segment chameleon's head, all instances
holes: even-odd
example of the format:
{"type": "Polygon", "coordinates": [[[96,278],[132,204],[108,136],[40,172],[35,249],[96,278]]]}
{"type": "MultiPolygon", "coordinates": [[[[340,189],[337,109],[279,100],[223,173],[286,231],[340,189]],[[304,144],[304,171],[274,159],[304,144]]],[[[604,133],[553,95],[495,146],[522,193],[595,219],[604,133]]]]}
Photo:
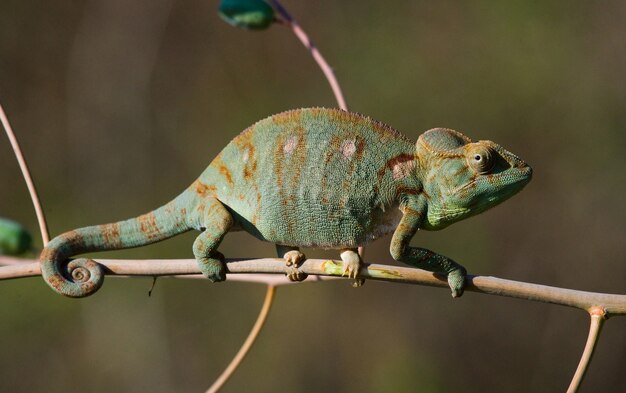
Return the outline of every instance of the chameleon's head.
{"type": "Polygon", "coordinates": [[[472,142],[468,137],[454,130],[437,128],[426,132],[419,137],[416,146],[416,151],[428,207],[427,216],[422,228],[433,230],[441,229],[455,222],[482,212],[506,200],[521,190],[531,179],[532,169],[518,157],[491,141],[472,142]]]}

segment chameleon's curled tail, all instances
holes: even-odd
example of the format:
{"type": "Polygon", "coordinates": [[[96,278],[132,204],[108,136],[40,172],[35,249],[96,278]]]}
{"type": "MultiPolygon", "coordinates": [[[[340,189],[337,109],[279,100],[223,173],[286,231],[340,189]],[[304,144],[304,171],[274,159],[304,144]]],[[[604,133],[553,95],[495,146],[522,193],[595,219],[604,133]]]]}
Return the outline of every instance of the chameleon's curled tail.
{"type": "Polygon", "coordinates": [[[138,217],[114,223],[81,228],[61,234],[49,242],[42,252],[40,258],[42,275],[47,284],[58,293],[71,297],[84,297],[95,293],[102,285],[104,278],[104,271],[102,266],[93,260],[83,258],[72,260],[67,260],[72,256],[88,252],[123,249],[141,246],[157,242],[171,237],[191,229],[184,204],[185,193],[171,202],[155,210],[138,217]]]}

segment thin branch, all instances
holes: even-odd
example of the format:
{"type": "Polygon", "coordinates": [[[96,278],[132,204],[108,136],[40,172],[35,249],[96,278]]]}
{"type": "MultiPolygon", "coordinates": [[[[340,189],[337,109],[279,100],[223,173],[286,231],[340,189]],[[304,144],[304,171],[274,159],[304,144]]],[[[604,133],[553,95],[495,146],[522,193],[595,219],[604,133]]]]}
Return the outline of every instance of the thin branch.
{"type": "Polygon", "coordinates": [[[29,192],[36,214],[41,234],[43,245],[46,246],[49,241],[49,234],[45,217],[35,186],[30,174],[29,169],[22,152],[18,141],[14,133],[7,117],[1,104],[0,105],[0,121],[4,128],[16,157],[29,192]]]}
{"type": "MultiPolygon", "coordinates": [[[[466,291],[523,299],[572,307],[588,311],[598,306],[605,310],[607,318],[616,315],[626,315],[626,295],[608,294],[575,290],[503,279],[495,277],[469,275],[466,291]]],[[[107,275],[142,276],[169,276],[200,274],[195,259],[126,260],[99,259],[96,261],[104,266],[107,275]]],[[[413,268],[375,264],[363,266],[359,274],[359,278],[439,287],[448,289],[446,278],[430,272],[413,268]]],[[[289,268],[281,258],[263,258],[261,259],[227,259],[227,266],[229,277],[244,273],[286,274],[289,268]]],[[[31,260],[22,260],[26,263],[15,264],[16,258],[0,257],[0,265],[7,265],[0,268],[0,280],[40,275],[39,261],[31,260]]],[[[299,267],[301,271],[310,275],[333,276],[340,277],[343,272],[342,262],[334,260],[308,259],[299,267]]]]}
{"type": "MultiPolygon", "coordinates": [[[[326,276],[312,275],[302,282],[288,280],[287,275],[259,273],[241,273],[239,274],[230,274],[227,278],[229,282],[235,282],[256,283],[274,286],[276,287],[281,286],[292,285],[317,282],[322,281],[332,281],[345,279],[344,277],[334,276],[326,276]]],[[[168,276],[169,277],[185,279],[205,280],[206,279],[203,275],[193,274],[182,275],[168,276]]]]}
{"type": "Polygon", "coordinates": [[[231,377],[232,373],[236,370],[245,357],[256,340],[258,335],[265,323],[268,315],[269,314],[276,289],[273,285],[268,285],[262,308],[253,327],[241,348],[239,350],[228,366],[207,391],[206,393],[215,393],[219,391],[227,380],[231,377]]]}
{"type": "Polygon", "coordinates": [[[582,355],[579,364],[567,391],[567,393],[575,393],[577,392],[586,373],[598,341],[603,324],[606,319],[606,311],[601,307],[595,307],[589,310],[591,320],[590,324],[590,328],[587,341],[582,355]]]}
{"type": "Polygon", "coordinates": [[[289,26],[300,41],[310,52],[312,56],[324,74],[335,96],[337,102],[340,108],[347,111],[348,107],[341,88],[336,78],[332,69],[307,34],[293,17],[286,10],[278,0],[269,0],[269,2],[280,15],[284,18],[284,22],[289,26]]]}

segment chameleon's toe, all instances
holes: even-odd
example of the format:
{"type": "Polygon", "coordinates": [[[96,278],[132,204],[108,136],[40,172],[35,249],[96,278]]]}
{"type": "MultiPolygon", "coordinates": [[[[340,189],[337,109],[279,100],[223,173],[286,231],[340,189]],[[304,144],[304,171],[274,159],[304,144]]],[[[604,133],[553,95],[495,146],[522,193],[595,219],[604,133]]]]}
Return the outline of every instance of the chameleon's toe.
{"type": "Polygon", "coordinates": [[[363,279],[357,279],[358,274],[362,265],[360,256],[353,250],[346,250],[340,254],[343,262],[343,271],[342,276],[346,276],[355,280],[352,286],[355,287],[359,287],[363,285],[364,281],[363,279]]]}
{"type": "Polygon", "coordinates": [[[209,258],[202,258],[198,259],[198,265],[201,271],[210,281],[215,282],[220,282],[226,280],[226,267],[224,261],[224,255],[216,251],[214,251],[209,258]]]}
{"type": "Polygon", "coordinates": [[[300,265],[306,258],[304,254],[298,250],[293,250],[286,252],[283,257],[285,261],[287,266],[292,266],[292,265],[296,267],[300,265]]]}
{"type": "Polygon", "coordinates": [[[463,295],[465,286],[466,284],[465,280],[466,272],[464,268],[458,268],[448,274],[448,282],[452,293],[452,297],[455,298],[459,297],[463,295]]]}
{"type": "Polygon", "coordinates": [[[352,282],[352,287],[357,288],[358,288],[364,285],[365,279],[359,278],[355,278],[353,284],[352,282]]]}
{"type": "Polygon", "coordinates": [[[345,276],[349,278],[356,278],[358,274],[360,267],[360,263],[349,263],[345,265],[344,266],[344,270],[341,276],[345,276]]]}
{"type": "Polygon", "coordinates": [[[291,281],[297,282],[304,281],[308,276],[309,275],[301,271],[296,267],[292,266],[287,273],[287,278],[291,281]]]}

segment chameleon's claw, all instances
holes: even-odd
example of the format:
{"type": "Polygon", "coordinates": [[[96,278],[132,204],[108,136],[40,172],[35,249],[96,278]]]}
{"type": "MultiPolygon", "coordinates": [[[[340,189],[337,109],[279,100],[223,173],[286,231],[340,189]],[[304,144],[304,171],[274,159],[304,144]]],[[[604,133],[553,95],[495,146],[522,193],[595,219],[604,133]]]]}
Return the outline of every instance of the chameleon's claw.
{"type": "Polygon", "coordinates": [[[283,257],[285,261],[287,266],[292,266],[298,267],[306,258],[304,254],[298,250],[293,250],[286,252],[283,257]]]}
{"type": "Polygon", "coordinates": [[[302,281],[306,279],[308,275],[298,269],[299,265],[306,259],[305,255],[298,250],[290,250],[283,255],[286,265],[292,268],[286,273],[287,277],[290,281],[302,281]]]}
{"type": "Polygon", "coordinates": [[[208,258],[202,258],[198,259],[198,265],[203,274],[212,282],[220,282],[226,280],[226,267],[224,261],[224,255],[217,251],[213,251],[208,258]]]}
{"type": "Polygon", "coordinates": [[[463,295],[466,284],[465,279],[466,273],[465,269],[461,267],[461,268],[457,269],[453,271],[448,274],[448,282],[451,289],[453,299],[454,298],[460,297],[463,295]]]}
{"type": "Polygon", "coordinates": [[[347,276],[347,278],[354,278],[356,279],[359,269],[360,268],[359,263],[348,263],[344,265],[344,269],[342,275],[342,277],[347,276]]]}
{"type": "Polygon", "coordinates": [[[357,288],[363,286],[365,279],[361,278],[355,278],[354,282],[352,283],[352,287],[357,288]]]}
{"type": "Polygon", "coordinates": [[[295,267],[291,267],[287,274],[286,273],[287,277],[290,281],[298,282],[303,281],[308,277],[308,275],[297,268],[295,267]]]}
{"type": "Polygon", "coordinates": [[[343,262],[344,269],[342,273],[342,277],[346,276],[355,280],[352,285],[354,287],[359,287],[363,285],[364,279],[357,278],[359,272],[361,267],[361,260],[359,255],[353,250],[345,250],[340,254],[343,262]]]}

